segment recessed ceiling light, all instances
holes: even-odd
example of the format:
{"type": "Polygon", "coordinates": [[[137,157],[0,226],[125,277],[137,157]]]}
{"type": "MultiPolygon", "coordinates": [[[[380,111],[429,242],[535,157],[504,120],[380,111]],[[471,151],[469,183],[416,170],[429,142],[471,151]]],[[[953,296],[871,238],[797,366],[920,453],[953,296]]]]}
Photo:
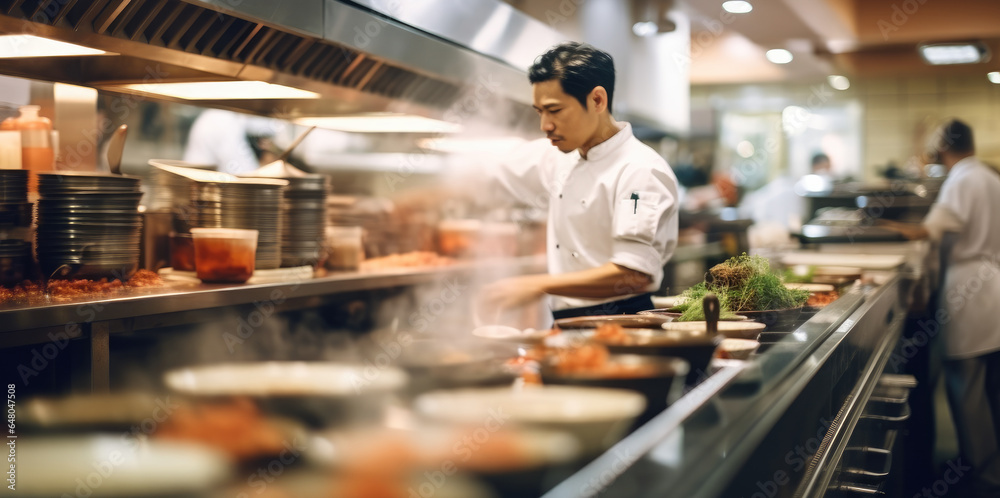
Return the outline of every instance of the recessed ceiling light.
{"type": "Polygon", "coordinates": [[[141,92],[189,100],[223,100],[246,99],[313,99],[321,97],[317,93],[290,87],[257,81],[216,81],[208,82],[158,83],[121,85],[120,88],[141,92]]]}
{"type": "Polygon", "coordinates": [[[108,54],[105,51],[65,42],[29,35],[0,35],[0,58],[18,58],[41,57],[72,56],[97,55],[108,54]]]}
{"type": "Polygon", "coordinates": [[[636,22],[631,29],[636,36],[645,37],[656,35],[658,31],[658,27],[656,23],[651,21],[636,22]]]}
{"type": "Polygon", "coordinates": [[[752,11],[753,7],[748,1],[742,0],[731,0],[723,2],[722,6],[723,9],[728,12],[738,14],[748,13],[752,11]]]}
{"type": "Polygon", "coordinates": [[[847,77],[840,75],[829,75],[828,78],[828,82],[832,88],[843,91],[850,88],[850,81],[847,77]]]}
{"type": "Polygon", "coordinates": [[[415,115],[385,112],[343,116],[315,117],[305,117],[296,119],[296,123],[306,126],[316,126],[322,128],[340,131],[362,133],[458,133],[464,130],[462,126],[455,123],[433,119],[415,115]]]}
{"type": "Polygon", "coordinates": [[[785,49],[771,49],[766,52],[766,58],[771,62],[777,64],[787,64],[793,60],[793,56],[791,52],[785,49]]]}
{"type": "Polygon", "coordinates": [[[1000,84],[1000,71],[998,71],[988,72],[987,77],[989,81],[995,84],[1000,84]]]}
{"type": "Polygon", "coordinates": [[[958,44],[948,44],[920,45],[919,51],[923,59],[928,63],[934,65],[965,64],[972,64],[986,61],[989,57],[989,50],[981,44],[975,43],[962,43],[958,44]]]}
{"type": "Polygon", "coordinates": [[[459,138],[437,137],[435,138],[425,138],[417,141],[418,146],[426,150],[431,150],[439,152],[461,154],[490,152],[491,153],[501,153],[512,149],[524,143],[524,139],[517,137],[479,138],[459,138]]]}

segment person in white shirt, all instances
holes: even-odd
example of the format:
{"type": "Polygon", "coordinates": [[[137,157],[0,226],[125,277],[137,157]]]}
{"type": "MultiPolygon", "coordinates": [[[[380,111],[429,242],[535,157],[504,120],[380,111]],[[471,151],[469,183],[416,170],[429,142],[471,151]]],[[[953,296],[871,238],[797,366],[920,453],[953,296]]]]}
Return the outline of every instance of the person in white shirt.
{"type": "Polygon", "coordinates": [[[225,110],[209,109],[202,112],[195,120],[189,133],[184,155],[184,161],[199,164],[211,164],[217,166],[218,171],[238,175],[251,172],[274,158],[259,157],[250,143],[251,137],[274,137],[284,129],[284,124],[279,120],[271,118],[255,116],[225,110]]]}
{"type": "Polygon", "coordinates": [[[940,240],[945,232],[955,232],[957,238],[949,256],[943,295],[944,309],[935,317],[943,331],[945,351],[944,370],[949,401],[958,436],[962,461],[974,469],[969,488],[962,496],[1000,496],[1000,326],[997,322],[996,310],[1000,300],[1000,173],[976,158],[971,127],[960,121],[952,120],[937,131],[932,162],[943,164],[949,172],[936,201],[920,227],[910,227],[897,223],[885,223],[898,229],[910,238],[928,238],[940,240]]]}
{"type": "Polygon", "coordinates": [[[528,71],[533,90],[533,105],[547,138],[533,141],[490,173],[495,184],[522,203],[548,210],[547,253],[548,273],[509,278],[485,287],[480,301],[501,310],[527,305],[551,294],[554,318],[588,315],[633,313],[653,307],[649,292],[658,288],[663,277],[663,267],[676,248],[678,232],[677,180],[664,159],[633,136],[630,124],[611,117],[616,73],[611,56],[586,44],[568,43],[558,45],[539,57],[528,71]]]}

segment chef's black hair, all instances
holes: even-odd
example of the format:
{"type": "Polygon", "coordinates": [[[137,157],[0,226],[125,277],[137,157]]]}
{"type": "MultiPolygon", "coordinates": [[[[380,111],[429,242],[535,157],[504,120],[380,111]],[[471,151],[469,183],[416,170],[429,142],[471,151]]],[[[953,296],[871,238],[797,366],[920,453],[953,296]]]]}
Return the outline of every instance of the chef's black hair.
{"type": "Polygon", "coordinates": [[[940,139],[938,146],[941,151],[949,151],[953,153],[966,154],[974,152],[974,146],[973,133],[971,127],[965,123],[956,119],[952,119],[942,126],[939,139],[940,139]]]}
{"type": "Polygon", "coordinates": [[[556,46],[538,57],[528,71],[529,81],[533,84],[555,79],[559,81],[564,92],[576,98],[586,110],[587,106],[587,96],[595,87],[600,86],[606,90],[608,97],[608,111],[611,112],[614,92],[615,72],[613,60],[610,55],[587,44],[568,42],[556,46]]]}

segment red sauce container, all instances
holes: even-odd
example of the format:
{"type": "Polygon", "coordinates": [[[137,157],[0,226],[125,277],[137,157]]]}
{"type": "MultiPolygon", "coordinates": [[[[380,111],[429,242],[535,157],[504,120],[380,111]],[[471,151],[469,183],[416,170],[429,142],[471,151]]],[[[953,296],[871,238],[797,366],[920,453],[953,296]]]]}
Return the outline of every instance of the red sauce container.
{"type": "Polygon", "coordinates": [[[219,228],[193,228],[191,231],[194,243],[195,267],[197,277],[204,282],[223,283],[244,283],[251,277],[254,271],[258,231],[254,230],[219,228]]]}
{"type": "Polygon", "coordinates": [[[195,271],[196,267],[195,263],[194,242],[193,238],[191,234],[175,233],[171,233],[170,238],[170,256],[171,266],[174,270],[181,271],[195,271]]]}

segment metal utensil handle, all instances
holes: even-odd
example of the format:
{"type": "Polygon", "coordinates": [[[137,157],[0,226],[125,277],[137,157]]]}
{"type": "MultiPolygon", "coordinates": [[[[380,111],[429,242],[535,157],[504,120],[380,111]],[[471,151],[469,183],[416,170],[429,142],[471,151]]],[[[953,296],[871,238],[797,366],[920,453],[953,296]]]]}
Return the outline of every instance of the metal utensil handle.
{"type": "Polygon", "coordinates": [[[114,174],[119,175],[121,174],[120,168],[123,155],[124,144],[128,129],[128,125],[123,124],[114,131],[110,139],[107,153],[107,157],[110,171],[114,174]]]}
{"type": "Polygon", "coordinates": [[[715,293],[707,293],[703,299],[703,307],[705,318],[707,325],[707,336],[714,337],[718,331],[718,323],[720,315],[720,304],[718,298],[715,293]]]}
{"type": "Polygon", "coordinates": [[[298,136],[281,154],[277,159],[278,161],[286,159],[290,154],[305,138],[308,135],[316,128],[316,126],[312,126],[298,136]]]}
{"type": "Polygon", "coordinates": [[[851,485],[839,485],[834,488],[837,491],[852,494],[866,496],[883,496],[886,494],[877,488],[871,488],[853,484],[851,485]]]}

